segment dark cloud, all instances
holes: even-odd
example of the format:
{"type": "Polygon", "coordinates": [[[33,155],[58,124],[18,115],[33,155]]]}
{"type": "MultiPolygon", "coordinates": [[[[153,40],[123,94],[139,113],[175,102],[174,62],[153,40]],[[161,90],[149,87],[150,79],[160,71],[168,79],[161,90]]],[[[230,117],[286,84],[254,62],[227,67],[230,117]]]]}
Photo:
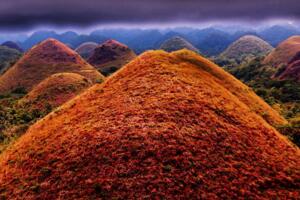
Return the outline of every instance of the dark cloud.
{"type": "Polygon", "coordinates": [[[181,21],[196,22],[201,22],[209,20],[258,20],[274,18],[300,18],[300,5],[299,0],[204,0],[46,0],[0,0],[0,28],[9,28],[28,27],[38,25],[71,25],[86,26],[94,24],[113,23],[148,23],[171,22],[181,21]]]}

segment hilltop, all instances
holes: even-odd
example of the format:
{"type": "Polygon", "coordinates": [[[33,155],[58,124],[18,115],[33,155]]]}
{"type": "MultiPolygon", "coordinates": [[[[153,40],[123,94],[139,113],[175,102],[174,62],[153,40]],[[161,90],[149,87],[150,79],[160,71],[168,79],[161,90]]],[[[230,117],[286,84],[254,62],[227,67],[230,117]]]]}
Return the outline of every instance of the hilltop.
{"type": "Polygon", "coordinates": [[[7,92],[14,90],[18,88],[23,88],[27,91],[29,91],[36,85],[46,78],[56,73],[67,72],[77,73],[89,79],[94,82],[98,81],[103,79],[103,77],[95,68],[90,65],[84,60],[74,51],[62,43],[54,39],[48,39],[35,46],[31,49],[12,67],[4,74],[0,78],[0,93],[7,92]]]}
{"type": "MultiPolygon", "coordinates": [[[[285,199],[299,197],[298,183],[300,162],[299,150],[289,142],[237,97],[237,93],[249,94],[244,90],[235,90],[235,94],[227,88],[233,77],[228,74],[224,79],[219,76],[227,73],[207,60],[188,51],[182,51],[171,54],[161,51],[150,51],[138,57],[100,85],[96,85],[35,124],[9,149],[0,156],[0,193],[4,198],[51,199],[116,199],[120,198],[133,199],[142,197],[154,199],[159,198],[174,199],[172,198],[192,199],[200,197],[206,199],[227,198],[231,199],[244,198],[256,199],[261,198],[271,199],[275,197],[285,199]]],[[[240,81],[232,81],[244,87],[240,81]]]]}
{"type": "Polygon", "coordinates": [[[240,38],[230,45],[220,56],[224,58],[225,59],[232,59],[239,63],[245,60],[247,57],[251,57],[264,56],[271,52],[274,48],[269,44],[260,38],[252,35],[247,35],[240,38]]]}
{"type": "Polygon", "coordinates": [[[75,49],[75,50],[82,58],[86,59],[90,57],[93,53],[95,49],[98,45],[97,43],[91,42],[86,42],[82,44],[75,49]]]}
{"type": "Polygon", "coordinates": [[[88,62],[95,67],[104,74],[108,75],[109,74],[114,72],[119,69],[126,64],[136,57],[136,54],[129,48],[125,45],[117,41],[113,40],[109,40],[96,47],[92,55],[88,58],[88,62]]]}
{"type": "Polygon", "coordinates": [[[265,58],[263,62],[265,64],[269,64],[273,66],[274,67],[279,67],[282,65],[286,65],[296,54],[296,53],[300,51],[300,36],[293,36],[282,42],[265,58]]]}
{"type": "Polygon", "coordinates": [[[91,86],[92,84],[88,79],[78,74],[72,73],[58,73],[52,75],[44,80],[36,86],[24,97],[18,102],[19,106],[24,107],[31,110],[37,109],[41,111],[44,110],[56,108],[69,100],[76,96],[87,88],[91,86]]]}
{"type": "Polygon", "coordinates": [[[199,50],[195,47],[189,42],[185,39],[181,37],[177,36],[175,36],[165,41],[161,44],[160,49],[164,50],[168,52],[171,52],[183,49],[185,49],[193,51],[197,53],[199,53],[199,50]]]}

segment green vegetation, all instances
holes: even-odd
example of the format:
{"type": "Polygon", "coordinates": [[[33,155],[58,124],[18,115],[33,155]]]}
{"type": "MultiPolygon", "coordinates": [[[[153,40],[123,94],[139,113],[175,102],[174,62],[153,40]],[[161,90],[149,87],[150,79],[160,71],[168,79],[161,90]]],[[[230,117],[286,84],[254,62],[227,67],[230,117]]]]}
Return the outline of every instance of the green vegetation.
{"type": "Polygon", "coordinates": [[[18,51],[14,49],[3,46],[0,46],[0,74],[4,73],[7,69],[11,66],[21,57],[21,53],[18,51]]]}
{"type": "Polygon", "coordinates": [[[47,109],[47,110],[42,112],[38,110],[31,110],[24,108],[19,107],[17,103],[19,99],[26,95],[26,91],[22,88],[16,88],[12,93],[4,94],[0,95],[0,122],[1,120],[0,129],[0,153],[4,151],[8,146],[12,142],[19,137],[24,133],[25,133],[29,126],[40,118],[44,116],[51,111],[51,108],[47,109]]]}
{"type": "Polygon", "coordinates": [[[280,132],[288,137],[296,144],[300,147],[300,125],[299,121],[295,123],[295,118],[300,117],[300,83],[293,80],[278,80],[270,78],[275,74],[275,76],[286,67],[281,65],[278,69],[271,66],[261,64],[264,57],[258,57],[248,62],[244,62],[240,65],[231,61],[223,61],[222,63],[225,69],[252,88],[253,88],[255,92],[282,115],[290,122],[287,126],[276,127],[280,132]]]}

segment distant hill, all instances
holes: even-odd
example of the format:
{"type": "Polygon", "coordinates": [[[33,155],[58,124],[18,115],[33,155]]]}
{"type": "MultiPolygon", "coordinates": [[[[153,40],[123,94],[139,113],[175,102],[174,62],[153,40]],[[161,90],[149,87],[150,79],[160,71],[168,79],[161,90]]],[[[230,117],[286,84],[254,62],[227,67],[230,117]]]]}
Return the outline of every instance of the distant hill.
{"type": "Polygon", "coordinates": [[[25,40],[25,41],[21,43],[22,48],[26,50],[29,49],[40,42],[49,38],[53,38],[65,44],[68,44],[73,47],[77,47],[81,44],[87,42],[93,42],[100,43],[106,40],[106,38],[102,36],[86,35],[82,35],[75,33],[77,32],[70,31],[59,34],[54,31],[38,31],[36,32],[35,32],[25,40]]]}
{"type": "Polygon", "coordinates": [[[16,50],[20,52],[23,52],[23,49],[19,46],[20,45],[12,41],[7,41],[3,43],[2,42],[1,46],[5,46],[16,50]]]}
{"type": "Polygon", "coordinates": [[[65,45],[58,41],[54,39],[48,39],[35,46],[31,49],[12,67],[5,73],[0,77],[0,92],[8,92],[14,90],[18,88],[23,88],[27,91],[29,91],[35,86],[43,80],[51,75],[56,73],[67,72],[71,72],[80,74],[94,82],[98,81],[103,79],[103,77],[95,68],[90,65],[84,60],[74,51],[65,45]]]}
{"type": "Polygon", "coordinates": [[[281,80],[289,80],[289,79],[298,81],[299,83],[300,81],[300,50],[289,62],[285,68],[276,75],[277,77],[275,78],[279,78],[281,80]]]}
{"type": "Polygon", "coordinates": [[[22,55],[18,50],[14,49],[4,46],[0,46],[0,75],[15,63],[21,56],[22,55]]]}
{"type": "Polygon", "coordinates": [[[203,29],[196,29],[184,34],[183,36],[189,40],[195,47],[201,51],[201,53],[207,56],[215,56],[219,54],[225,50],[236,38],[236,37],[230,34],[215,28],[207,28],[203,29]]]}
{"type": "Polygon", "coordinates": [[[254,58],[258,56],[264,56],[271,52],[274,48],[269,44],[263,40],[258,37],[251,35],[247,35],[240,38],[229,46],[220,56],[224,58],[225,59],[232,59],[234,60],[238,63],[240,63],[248,57],[252,57],[254,58]]]}
{"type": "Polygon", "coordinates": [[[189,42],[185,39],[181,37],[177,36],[175,36],[165,41],[161,44],[160,49],[164,50],[168,52],[171,52],[183,49],[185,49],[193,51],[199,53],[199,50],[196,48],[189,42]]]}
{"type": "Polygon", "coordinates": [[[104,74],[107,75],[114,72],[122,67],[136,57],[136,54],[129,48],[125,45],[117,41],[113,40],[109,40],[96,47],[92,55],[88,58],[88,62],[95,67],[104,74]]]}
{"type": "Polygon", "coordinates": [[[93,53],[95,49],[98,45],[97,43],[93,42],[87,42],[83,43],[74,50],[82,57],[86,59],[90,57],[93,53]]]}
{"type": "Polygon", "coordinates": [[[269,64],[273,66],[278,68],[281,65],[286,65],[296,54],[296,53],[300,51],[300,36],[293,36],[280,43],[264,60],[264,64],[269,64]]]}
{"type": "Polygon", "coordinates": [[[36,109],[40,111],[53,109],[61,105],[74,97],[84,90],[92,85],[92,82],[86,78],[78,74],[74,73],[58,73],[52,75],[44,80],[36,86],[23,98],[18,102],[19,106],[27,109],[32,110],[36,109]]]}
{"type": "Polygon", "coordinates": [[[162,51],[150,51],[138,57],[101,85],[96,85],[36,123],[14,144],[0,156],[0,182],[1,194],[4,198],[37,199],[114,199],[121,198],[134,199],[142,197],[155,199],[162,197],[169,199],[196,199],[200,197],[204,199],[237,199],[242,198],[257,199],[261,198],[268,199],[278,198],[283,199],[291,199],[299,197],[299,173],[300,159],[299,150],[258,115],[239,96],[249,94],[246,86],[209,61],[189,51],[181,51],[170,54],[162,51]],[[229,91],[231,82],[236,87],[229,91]]]}
{"type": "Polygon", "coordinates": [[[124,29],[118,28],[116,29],[106,29],[93,31],[90,36],[100,36],[113,39],[122,43],[126,44],[127,46],[138,54],[150,49],[155,49],[159,47],[158,41],[162,41],[161,40],[164,36],[165,35],[158,30],[156,29],[124,29]]]}
{"type": "Polygon", "coordinates": [[[258,33],[261,38],[262,38],[273,46],[275,47],[280,43],[290,37],[294,35],[298,35],[300,34],[300,30],[292,26],[282,25],[274,25],[263,30],[258,33]]]}

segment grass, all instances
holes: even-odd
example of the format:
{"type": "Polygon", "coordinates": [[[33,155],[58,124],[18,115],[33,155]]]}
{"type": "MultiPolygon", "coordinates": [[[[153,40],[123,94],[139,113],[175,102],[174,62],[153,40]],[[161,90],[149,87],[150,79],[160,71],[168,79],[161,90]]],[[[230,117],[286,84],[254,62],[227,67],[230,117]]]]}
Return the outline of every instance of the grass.
{"type": "Polygon", "coordinates": [[[205,194],[207,199],[226,198],[236,199],[241,198],[257,199],[261,198],[270,199],[275,198],[290,199],[299,197],[298,185],[299,150],[243,102],[237,94],[233,94],[227,85],[233,77],[221,71],[205,59],[185,51],[169,54],[162,51],[151,51],[143,54],[111,76],[101,85],[97,84],[61,107],[60,112],[52,113],[36,123],[10,148],[0,156],[0,187],[12,198],[69,199],[110,198],[120,198],[135,199],[139,197],[163,198],[170,199],[174,198],[193,199],[205,194]],[[42,167],[52,172],[42,180],[27,180],[29,176],[40,177],[42,167]],[[38,193],[25,189],[38,184],[41,188],[38,193]],[[217,77],[222,74],[226,75],[226,85],[217,77]],[[187,59],[181,54],[190,55],[187,59]],[[196,63],[189,60],[201,61],[196,63]],[[53,163],[52,159],[59,159],[53,163]],[[13,183],[12,179],[19,179],[13,183]]]}

